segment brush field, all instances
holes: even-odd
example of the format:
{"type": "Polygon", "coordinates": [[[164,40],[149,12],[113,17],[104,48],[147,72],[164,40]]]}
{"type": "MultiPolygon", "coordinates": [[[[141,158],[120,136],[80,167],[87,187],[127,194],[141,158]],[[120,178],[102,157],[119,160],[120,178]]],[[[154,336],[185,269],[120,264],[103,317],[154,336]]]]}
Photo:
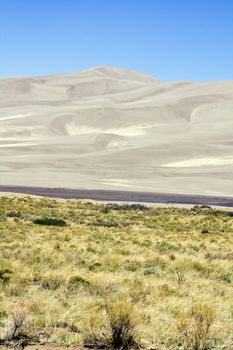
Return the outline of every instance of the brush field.
{"type": "Polygon", "coordinates": [[[141,206],[96,204],[74,200],[57,200],[42,198],[3,196],[0,199],[0,319],[2,340],[11,331],[15,316],[23,319],[24,332],[38,335],[38,341],[69,345],[70,344],[94,346],[102,339],[107,339],[110,333],[109,324],[114,317],[120,319],[127,314],[133,329],[134,343],[145,348],[164,349],[233,349],[233,217],[226,216],[224,211],[216,210],[203,206],[190,209],[145,207],[141,206]]]}

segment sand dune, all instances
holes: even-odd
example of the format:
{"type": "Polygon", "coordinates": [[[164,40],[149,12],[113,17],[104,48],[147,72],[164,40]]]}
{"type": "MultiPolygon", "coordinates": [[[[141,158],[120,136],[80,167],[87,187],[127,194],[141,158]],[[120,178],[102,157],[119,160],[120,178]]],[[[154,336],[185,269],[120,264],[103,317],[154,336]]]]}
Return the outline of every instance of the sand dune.
{"type": "Polygon", "coordinates": [[[99,67],[76,74],[29,78],[20,77],[0,79],[0,184],[109,189],[120,189],[162,192],[233,195],[233,81],[220,81],[204,83],[198,83],[190,81],[161,82],[143,74],[127,70],[108,67],[99,67]]]}

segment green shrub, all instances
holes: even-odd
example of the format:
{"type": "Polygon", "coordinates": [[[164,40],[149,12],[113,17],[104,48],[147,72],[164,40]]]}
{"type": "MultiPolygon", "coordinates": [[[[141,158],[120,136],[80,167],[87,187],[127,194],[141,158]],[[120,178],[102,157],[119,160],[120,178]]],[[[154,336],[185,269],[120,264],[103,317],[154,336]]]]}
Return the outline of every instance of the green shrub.
{"type": "Polygon", "coordinates": [[[165,241],[161,241],[163,242],[159,242],[156,244],[156,248],[159,252],[163,253],[171,250],[178,251],[179,249],[180,248],[175,245],[165,241]]]}
{"type": "Polygon", "coordinates": [[[90,281],[85,278],[78,275],[74,275],[70,277],[68,281],[68,286],[71,287],[80,288],[78,287],[84,286],[86,287],[90,285],[90,281]]]}
{"type": "Polygon", "coordinates": [[[138,270],[141,266],[141,263],[139,261],[133,260],[132,261],[127,259],[126,261],[125,259],[124,263],[123,261],[124,267],[125,270],[134,272],[138,270]]]}
{"type": "Polygon", "coordinates": [[[201,232],[203,234],[209,233],[208,229],[207,228],[203,228],[201,232]]]}
{"type": "Polygon", "coordinates": [[[89,225],[104,227],[111,228],[111,227],[113,228],[124,227],[128,225],[125,223],[116,222],[109,220],[97,220],[88,224],[89,225]]]}
{"type": "Polygon", "coordinates": [[[33,221],[34,224],[44,225],[53,226],[59,226],[63,227],[67,225],[65,220],[61,219],[46,217],[42,217],[44,218],[38,218],[34,220],[33,221]]]}
{"type": "Polygon", "coordinates": [[[145,211],[150,209],[144,205],[140,204],[122,204],[122,205],[114,203],[110,203],[112,204],[107,204],[104,209],[104,212],[107,213],[111,210],[119,211],[120,210],[127,211],[125,210],[134,211],[145,211]]]}
{"type": "Polygon", "coordinates": [[[7,217],[12,218],[20,218],[21,217],[21,213],[17,211],[10,211],[6,213],[7,217]]]}
{"type": "Polygon", "coordinates": [[[5,267],[1,267],[0,265],[0,282],[5,283],[9,282],[10,279],[13,273],[13,270],[9,269],[11,268],[5,267]]]}
{"type": "Polygon", "coordinates": [[[148,267],[143,270],[143,275],[148,275],[155,274],[156,273],[156,269],[152,266],[148,267]]]}
{"type": "Polygon", "coordinates": [[[102,265],[101,264],[101,263],[97,261],[98,262],[90,263],[92,264],[88,265],[88,269],[91,271],[96,271],[100,270],[102,265]]]}

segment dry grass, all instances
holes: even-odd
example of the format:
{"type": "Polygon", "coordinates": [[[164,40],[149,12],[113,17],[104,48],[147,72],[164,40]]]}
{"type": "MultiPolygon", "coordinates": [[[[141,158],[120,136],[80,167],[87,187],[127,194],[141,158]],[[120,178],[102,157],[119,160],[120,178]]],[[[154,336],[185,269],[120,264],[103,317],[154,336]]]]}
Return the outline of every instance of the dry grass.
{"type": "Polygon", "coordinates": [[[232,299],[233,289],[233,219],[222,212],[206,208],[182,209],[168,209],[152,208],[148,210],[132,210],[128,208],[116,210],[99,205],[72,200],[64,201],[18,197],[0,197],[0,322],[3,327],[10,323],[14,310],[23,310],[26,314],[26,326],[41,333],[54,329],[49,341],[61,344],[82,344],[89,330],[100,337],[112,339],[111,327],[107,329],[106,320],[110,321],[106,309],[119,320],[122,315],[121,302],[134,306],[128,314],[134,338],[143,345],[161,349],[205,349],[218,348],[233,349],[233,303],[232,299]],[[39,225],[33,223],[36,219],[45,217],[65,220],[67,226],[39,225]],[[196,337],[195,332],[203,332],[198,346],[191,340],[196,337]],[[198,324],[203,319],[195,315],[195,311],[206,315],[207,319],[198,324]],[[106,308],[106,304],[111,298],[111,307],[106,308]],[[211,325],[206,325],[212,312],[211,325]]]}
{"type": "Polygon", "coordinates": [[[98,329],[92,328],[92,324],[91,321],[85,333],[85,338],[84,342],[85,346],[99,348],[107,348],[120,350],[127,350],[131,348],[140,348],[139,341],[140,341],[139,334],[137,330],[138,324],[138,317],[134,309],[132,302],[128,300],[123,296],[116,297],[108,299],[105,304],[105,319],[100,321],[98,325],[98,329]]]}

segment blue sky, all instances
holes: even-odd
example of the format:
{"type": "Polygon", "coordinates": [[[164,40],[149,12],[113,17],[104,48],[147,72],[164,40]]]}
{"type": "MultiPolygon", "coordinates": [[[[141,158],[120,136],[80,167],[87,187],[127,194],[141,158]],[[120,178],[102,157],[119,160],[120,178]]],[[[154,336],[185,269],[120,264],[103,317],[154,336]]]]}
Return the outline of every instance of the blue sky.
{"type": "Polygon", "coordinates": [[[0,0],[0,76],[28,76],[75,72],[96,66],[104,65],[118,67],[123,67],[147,73],[161,80],[167,81],[187,79],[201,81],[224,79],[233,79],[233,0],[228,0],[0,0]]]}

